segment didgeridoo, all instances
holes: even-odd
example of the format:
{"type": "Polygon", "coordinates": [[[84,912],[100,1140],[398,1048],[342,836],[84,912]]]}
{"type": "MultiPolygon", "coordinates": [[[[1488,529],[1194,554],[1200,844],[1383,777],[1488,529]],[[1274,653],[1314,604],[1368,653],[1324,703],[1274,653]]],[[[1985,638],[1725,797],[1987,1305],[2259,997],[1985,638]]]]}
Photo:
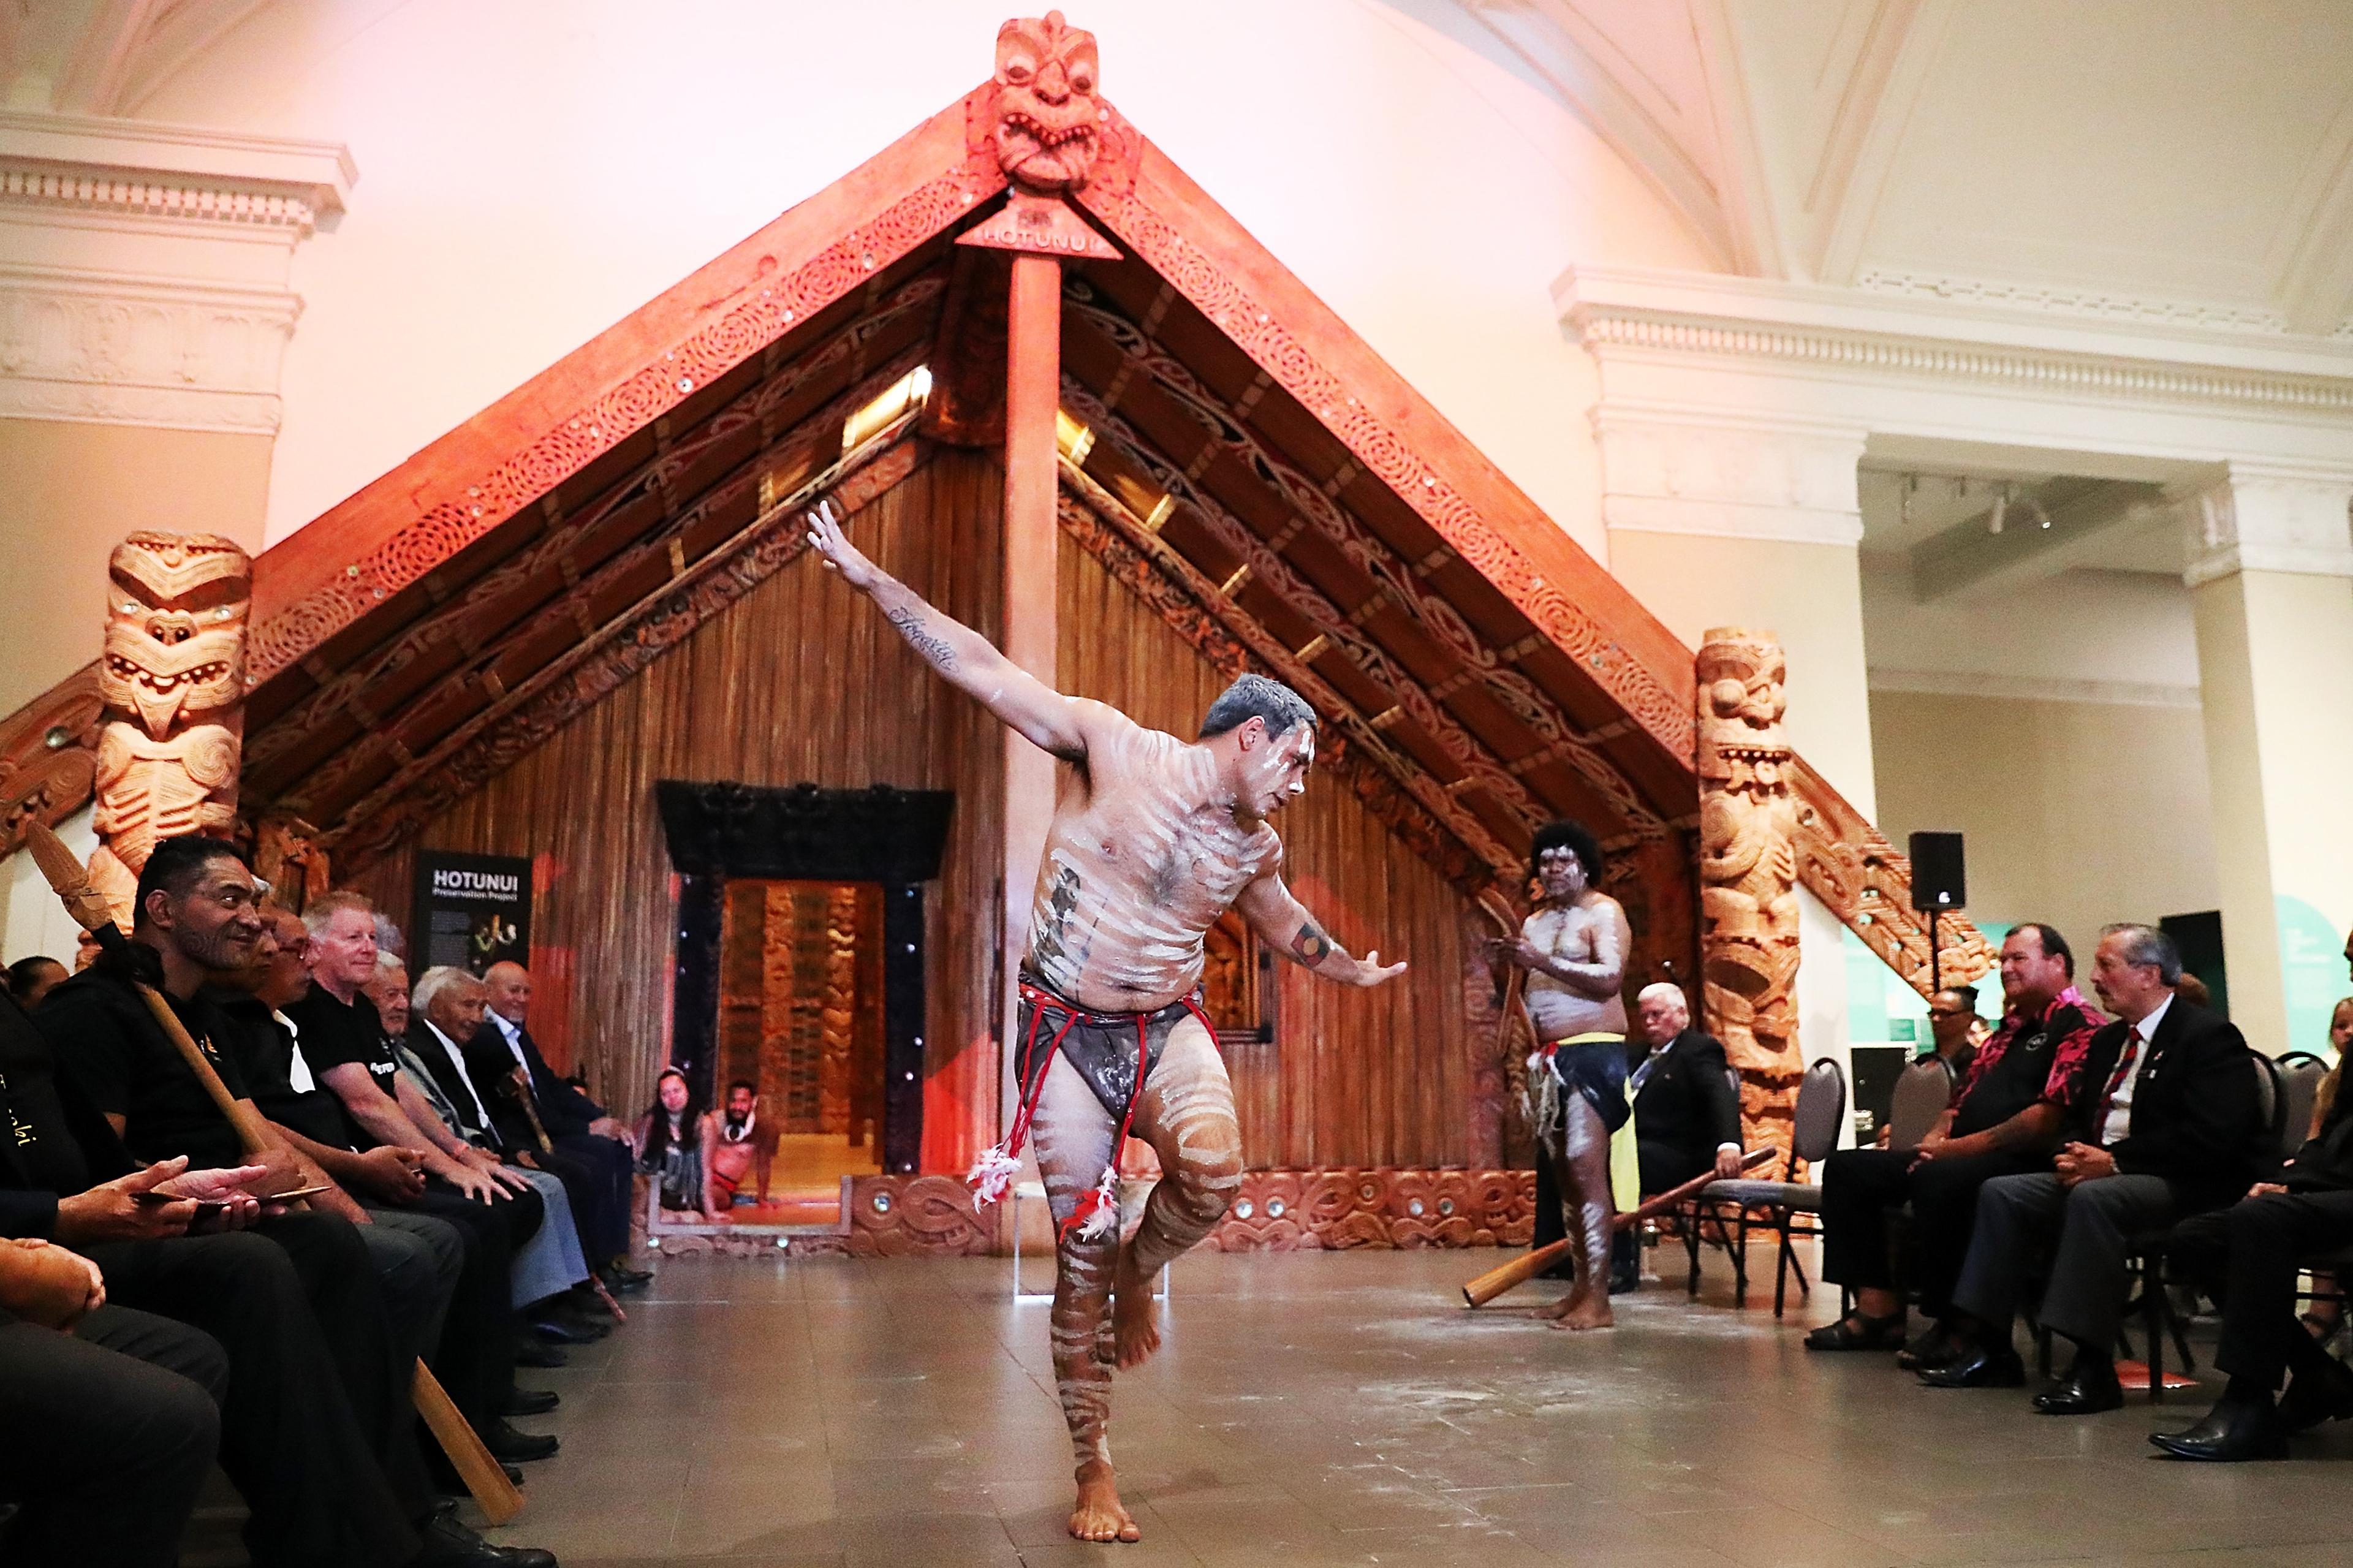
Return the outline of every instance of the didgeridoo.
{"type": "MultiPolygon", "coordinates": [[[[421,1360],[417,1363],[412,1385],[413,1404],[492,1525],[507,1523],[522,1510],[523,1497],[421,1360]]],[[[105,948],[126,942],[104,900],[90,887],[83,865],[47,826],[36,820],[26,824],[26,842],[35,861],[73,919],[105,948]]],[[[244,1153],[254,1154],[269,1146],[265,1126],[256,1110],[231,1094],[214,1066],[159,992],[139,984],[141,998],[212,1100],[235,1129],[244,1153]]]]}
{"type": "MultiPolygon", "coordinates": [[[[1546,1269],[1569,1253],[1574,1241],[1566,1238],[1521,1256],[1463,1284],[1462,1290],[1467,1306],[1476,1309],[1546,1269]]],[[[1633,1209],[1613,1216],[1612,1232],[1630,1228],[1642,1220],[1668,1211],[1702,1192],[1718,1178],[1712,1171],[1646,1200],[1633,1209]]],[[[1781,1152],[1778,1148],[1770,1146],[1751,1152],[1743,1157],[1742,1171],[1751,1170],[1781,1152]]]]}

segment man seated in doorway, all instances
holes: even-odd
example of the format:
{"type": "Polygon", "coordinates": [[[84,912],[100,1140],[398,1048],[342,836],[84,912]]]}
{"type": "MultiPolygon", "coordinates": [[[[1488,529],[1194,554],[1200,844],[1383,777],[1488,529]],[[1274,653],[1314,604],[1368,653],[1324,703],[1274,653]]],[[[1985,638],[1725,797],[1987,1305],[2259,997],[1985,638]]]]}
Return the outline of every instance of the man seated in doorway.
{"type": "MultiPolygon", "coordinates": [[[[513,1256],[537,1233],[544,1219],[543,1203],[526,1180],[495,1162],[457,1158],[421,1124],[434,1114],[412,1085],[403,1095],[398,1071],[377,1010],[361,988],[376,972],[374,905],[361,894],[338,889],[312,901],[304,910],[311,985],[301,997],[281,1009],[298,1030],[301,1053],[320,1083],[342,1103],[350,1146],[365,1151],[385,1143],[420,1152],[427,1181],[413,1205],[473,1232],[473,1251],[503,1280],[511,1278],[513,1256]]],[[[553,1436],[528,1434],[508,1426],[504,1413],[513,1403],[518,1327],[511,1311],[501,1315],[470,1379],[448,1392],[501,1460],[522,1463],[551,1457],[559,1444],[553,1436]]]]}
{"type": "Polygon", "coordinates": [[[2030,1271],[2056,1239],[2039,1311],[2041,1324],[2075,1343],[2074,1363],[2062,1384],[2032,1400],[2040,1414],[2075,1415],[2119,1407],[2123,1398],[2111,1356],[2128,1283],[2126,1265],[2130,1237],[2232,1202],[2251,1187],[2261,1122],[2254,1067],[2241,1032],[2227,1020],[2175,996],[2181,962],[2171,938],[2152,926],[2123,923],[2105,928],[2094,962],[2094,987],[2117,1018],[2094,1036],[2091,1053],[2103,1087],[2088,1131],[2061,1147],[2049,1172],[2000,1176],[1980,1189],[1974,1237],[1953,1298],[1965,1331],[1966,1346],[1951,1363],[1921,1374],[1934,1387],[2020,1386],[2025,1371],[2011,1343],[2012,1321],[2030,1271]]]}
{"type": "Polygon", "coordinates": [[[778,1142],[776,1128],[759,1123],[757,1089],[751,1081],[740,1079],[731,1083],[711,1156],[710,1184],[718,1202],[730,1206],[740,1201],[745,1173],[755,1172],[758,1204],[768,1202],[773,1163],[778,1142]]]}
{"type": "Polygon", "coordinates": [[[531,973],[522,963],[501,962],[491,964],[482,976],[489,995],[483,1026],[463,1045],[471,1082],[489,1098],[502,1137],[513,1147],[536,1146],[543,1129],[559,1162],[573,1161],[586,1173],[574,1201],[590,1237],[590,1259],[610,1289],[642,1289],[652,1275],[630,1267],[627,1258],[635,1160],[632,1134],[584,1091],[554,1072],[524,1026],[533,988],[531,973]]]}
{"type": "MultiPolygon", "coordinates": [[[[2290,1159],[2263,1175],[2241,1203],[2185,1219],[2174,1232],[2168,1251],[2178,1272],[2191,1278],[2222,1307],[2223,1321],[2214,1363],[2229,1376],[2222,1396],[2201,1421],[2179,1432],[2153,1434],[2150,1441],[2168,1454],[2189,1460],[2231,1461],[2286,1457],[2288,1436],[2353,1415],[2353,1371],[2333,1359],[2296,1317],[2297,1281],[2303,1259],[2353,1245],[2353,1096],[2344,1095],[2342,1057],[2318,1088],[2311,1134],[2290,1159]],[[2274,1402],[2284,1377],[2287,1393],[2274,1402]]],[[[2339,1026],[2353,1007],[2338,1003],[2339,1026]]]]}
{"type": "Polygon", "coordinates": [[[1957,1095],[1915,1150],[1841,1150],[1824,1163],[1822,1276],[1855,1292],[1855,1310],[1806,1337],[1810,1351],[1893,1351],[1905,1346],[1905,1309],[1890,1255],[1889,1210],[1911,1204],[1914,1279],[1931,1326],[1899,1359],[1908,1367],[1940,1366],[1961,1348],[1951,1316],[1952,1291],[1969,1248],[1979,1188],[1991,1178],[2043,1171],[2065,1138],[2085,1134],[2098,1085],[2092,1042],[2105,1020],[2073,985],[2073,960],[2064,938],[2049,924],[2026,921],[2007,934],[1999,961],[2006,1006],[2001,1026],[1976,1055],[1957,1095]]]}

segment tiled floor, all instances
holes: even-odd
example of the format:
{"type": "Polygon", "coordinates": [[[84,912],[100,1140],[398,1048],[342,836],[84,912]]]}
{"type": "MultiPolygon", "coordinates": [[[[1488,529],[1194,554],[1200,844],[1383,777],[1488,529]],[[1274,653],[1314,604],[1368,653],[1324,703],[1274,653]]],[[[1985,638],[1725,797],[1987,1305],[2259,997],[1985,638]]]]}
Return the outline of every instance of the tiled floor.
{"type": "Polygon", "coordinates": [[[2007,1563],[2353,1564],[2353,1426],[2306,1441],[2289,1464],[2192,1468],[2151,1458],[2145,1433],[2195,1418],[2203,1393],[2080,1421],[2033,1416],[2021,1392],[1930,1393],[1879,1358],[1810,1357],[1797,1342],[1802,1326],[1654,1285],[1622,1305],[1614,1334],[1572,1337],[1540,1327],[1526,1310],[1559,1288],[1530,1287],[1476,1314],[1461,1308],[1456,1288],[1495,1253],[1191,1256],[1177,1266],[1163,1354],[1117,1385],[1113,1445],[1143,1543],[1104,1548],[1068,1541],[1069,1456],[1048,1369],[1044,1306],[1007,1300],[1007,1261],[670,1260],[625,1329],[539,1379],[565,1395],[557,1417],[522,1424],[562,1435],[563,1455],[531,1468],[528,1511],[500,1537],[554,1548],[570,1568],[686,1559],[744,1564],[1837,1564],[2007,1563]]]}

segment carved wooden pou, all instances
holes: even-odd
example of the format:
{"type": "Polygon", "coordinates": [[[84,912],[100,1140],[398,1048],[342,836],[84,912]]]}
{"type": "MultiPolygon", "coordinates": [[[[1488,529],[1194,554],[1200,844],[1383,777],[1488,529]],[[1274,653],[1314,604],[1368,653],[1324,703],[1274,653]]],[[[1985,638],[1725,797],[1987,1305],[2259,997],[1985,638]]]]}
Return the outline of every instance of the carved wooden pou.
{"type": "Polygon", "coordinates": [[[1799,926],[1795,849],[1796,807],[1790,785],[1791,752],[1782,729],[1786,660],[1771,635],[1730,627],[1709,629],[1696,658],[1702,955],[1705,1016],[1741,1078],[1745,1142],[1789,1145],[1796,1089],[1802,1074],[1796,1003],[1799,926]]]}
{"type": "Polygon", "coordinates": [[[140,531],[129,535],[111,556],[107,628],[99,679],[106,710],[98,748],[93,822],[100,841],[89,864],[90,879],[126,930],[131,924],[137,878],[156,842],[190,832],[228,836],[235,821],[251,578],[251,559],[236,542],[217,536],[140,531]]]}

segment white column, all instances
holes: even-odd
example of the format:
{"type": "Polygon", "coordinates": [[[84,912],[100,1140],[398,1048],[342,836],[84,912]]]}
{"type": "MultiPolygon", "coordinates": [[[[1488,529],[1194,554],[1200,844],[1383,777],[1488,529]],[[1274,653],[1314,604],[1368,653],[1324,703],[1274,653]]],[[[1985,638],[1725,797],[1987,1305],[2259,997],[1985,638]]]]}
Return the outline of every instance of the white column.
{"type": "MultiPolygon", "coordinates": [[[[2353,467],[2336,471],[2232,462],[2222,479],[2184,502],[2189,560],[2184,575],[2194,600],[2231,1013],[2255,1047],[2270,1052],[2324,1048],[2329,1005],[2349,989],[2341,948],[2353,917],[2353,837],[2346,808],[2353,779],[2353,467]]],[[[2137,830],[2150,854],[2166,853],[2164,824],[2147,824],[2137,830]]]]}
{"type": "Polygon", "coordinates": [[[1696,648],[1709,626],[1740,626],[1775,635],[1788,660],[1787,732],[1794,747],[1868,816],[1874,796],[1858,553],[1862,531],[1856,479],[1865,432],[1846,426],[1622,411],[1606,398],[1593,417],[1602,459],[1602,506],[1611,572],[1683,640],[1696,648]]]}

